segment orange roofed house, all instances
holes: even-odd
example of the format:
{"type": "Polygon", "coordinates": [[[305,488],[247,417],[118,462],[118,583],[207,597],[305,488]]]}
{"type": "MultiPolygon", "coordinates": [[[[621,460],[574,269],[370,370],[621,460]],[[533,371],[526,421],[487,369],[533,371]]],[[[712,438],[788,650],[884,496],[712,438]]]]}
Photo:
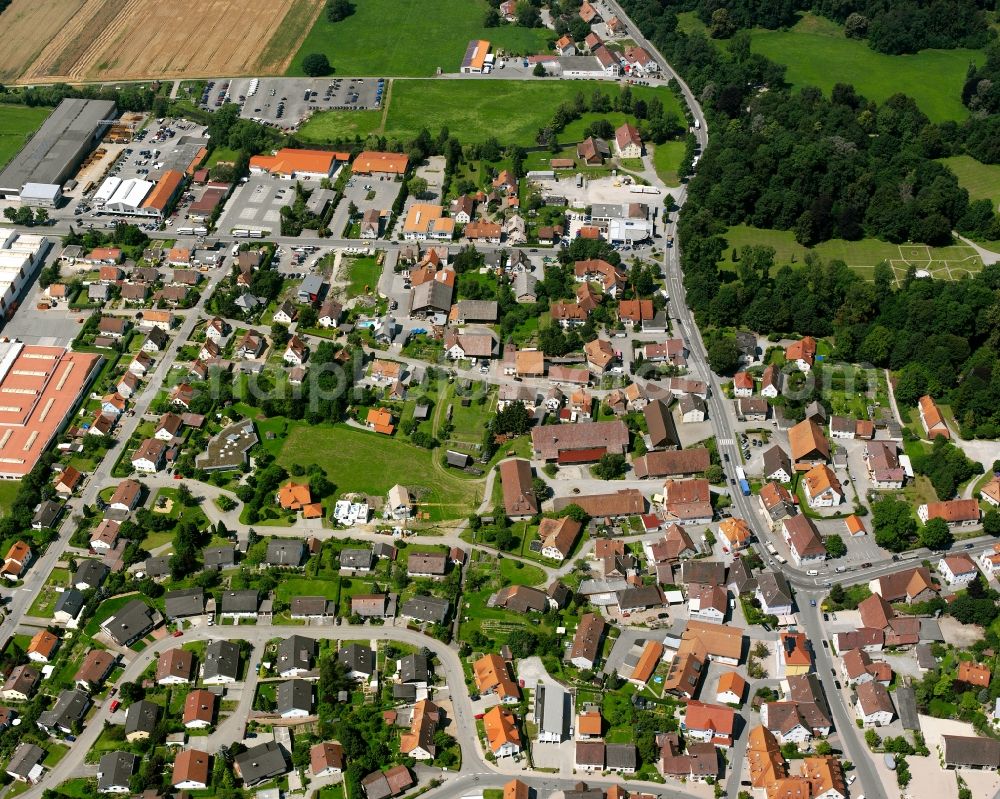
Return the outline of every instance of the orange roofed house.
{"type": "Polygon", "coordinates": [[[919,398],[919,410],[921,421],[927,434],[928,438],[933,439],[938,436],[942,436],[946,439],[950,439],[950,432],[938,407],[932,397],[926,395],[919,398]]]}
{"type": "Polygon", "coordinates": [[[23,541],[18,540],[11,546],[3,563],[2,572],[3,576],[10,580],[15,581],[19,579],[33,560],[33,555],[30,546],[23,541]]]}
{"type": "Polygon", "coordinates": [[[387,409],[383,408],[375,409],[369,409],[366,419],[366,426],[370,429],[378,433],[391,436],[394,431],[394,426],[391,412],[387,409]]]}
{"type": "Polygon", "coordinates": [[[499,706],[494,706],[483,715],[483,722],[489,749],[496,758],[519,754],[521,747],[521,742],[514,715],[509,711],[499,706]]]}
{"type": "Polygon", "coordinates": [[[805,336],[801,340],[794,342],[787,347],[785,351],[785,357],[787,362],[794,364],[799,371],[805,372],[809,372],[813,366],[815,362],[817,351],[817,344],[816,339],[810,336],[805,336]]]}
{"type": "Polygon", "coordinates": [[[319,180],[333,176],[336,160],[335,153],[317,150],[282,148],[273,155],[258,155],[251,158],[249,164],[251,172],[257,174],[265,173],[284,178],[314,179],[319,180]]]}
{"type": "Polygon", "coordinates": [[[408,163],[408,158],[407,154],[373,151],[362,151],[355,159],[352,165],[352,174],[370,174],[379,173],[384,174],[403,175],[406,171],[408,163]]]}
{"type": "Polygon", "coordinates": [[[313,502],[308,484],[301,484],[290,481],[279,488],[277,500],[282,509],[301,512],[304,518],[322,518],[322,503],[313,502]]]}

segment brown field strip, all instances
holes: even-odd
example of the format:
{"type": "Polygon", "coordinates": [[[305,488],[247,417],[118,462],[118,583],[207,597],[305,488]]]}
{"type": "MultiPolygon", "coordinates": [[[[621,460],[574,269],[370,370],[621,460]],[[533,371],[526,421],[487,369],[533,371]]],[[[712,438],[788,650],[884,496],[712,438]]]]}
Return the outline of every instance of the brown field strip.
{"type": "MultiPolygon", "coordinates": [[[[22,45],[20,56],[9,51],[0,57],[0,70],[6,69],[8,78],[21,75],[19,82],[98,81],[218,77],[245,74],[282,74],[322,7],[322,0],[172,0],[168,3],[156,0],[63,0],[76,10],[60,25],[50,25],[51,16],[35,19],[34,44],[22,45]]],[[[5,17],[20,6],[27,10],[27,0],[17,0],[5,17]]],[[[55,4],[61,0],[41,0],[40,5],[55,4]]],[[[0,44],[9,33],[0,32],[0,44]]]]}

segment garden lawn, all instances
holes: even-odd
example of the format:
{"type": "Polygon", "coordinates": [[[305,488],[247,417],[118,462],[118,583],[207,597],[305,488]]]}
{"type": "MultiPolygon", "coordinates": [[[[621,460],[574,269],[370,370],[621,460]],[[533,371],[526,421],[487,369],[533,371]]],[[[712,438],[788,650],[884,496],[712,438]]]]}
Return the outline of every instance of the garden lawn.
{"type": "MultiPolygon", "coordinates": [[[[496,79],[484,80],[410,80],[393,82],[383,134],[389,138],[405,139],[414,137],[426,126],[434,135],[444,126],[464,144],[481,141],[493,136],[502,144],[534,145],[538,130],[551,122],[556,107],[562,102],[572,100],[579,91],[587,100],[597,88],[612,97],[617,89],[614,84],[597,81],[511,81],[496,79]]],[[[299,137],[305,141],[328,142],[346,136],[365,135],[379,129],[376,117],[380,112],[329,111],[316,114],[300,128],[299,137]]],[[[610,112],[606,114],[588,114],[559,133],[559,139],[568,142],[583,138],[583,129],[595,119],[624,120],[626,116],[610,112]]],[[[632,87],[633,97],[648,100],[655,96],[660,98],[667,110],[679,111],[677,100],[667,88],[632,87]]]]}
{"type": "Polygon", "coordinates": [[[380,76],[432,76],[439,67],[445,72],[458,72],[470,39],[488,39],[495,51],[501,49],[522,54],[545,52],[548,40],[556,37],[546,28],[528,29],[510,25],[487,29],[483,27],[484,16],[489,6],[486,0],[423,0],[367,0],[355,4],[355,12],[345,20],[332,24],[322,12],[299,49],[288,70],[289,75],[303,75],[302,62],[305,56],[312,53],[326,54],[338,77],[347,75],[380,76]]]}
{"type": "Polygon", "coordinates": [[[685,154],[685,143],[681,141],[669,141],[661,144],[653,145],[653,163],[658,176],[667,186],[680,186],[678,171],[685,154]]]}
{"type": "Polygon", "coordinates": [[[500,574],[507,585],[515,585],[535,586],[540,584],[545,580],[546,574],[541,568],[525,564],[520,561],[505,558],[500,561],[500,574]]]}
{"type": "Polygon", "coordinates": [[[381,274],[382,267],[376,263],[376,257],[354,258],[348,268],[350,283],[348,291],[348,298],[356,297],[364,294],[367,286],[369,291],[376,291],[381,274]]]}
{"type": "Polygon", "coordinates": [[[0,517],[7,516],[20,489],[21,484],[20,480],[0,481],[0,517]]]}
{"type": "Polygon", "coordinates": [[[87,636],[92,637],[98,633],[103,622],[110,618],[130,601],[141,598],[140,594],[129,594],[127,595],[114,597],[104,601],[97,609],[94,615],[87,624],[84,631],[87,636]]]}
{"type": "Polygon", "coordinates": [[[21,149],[31,136],[41,125],[52,109],[14,105],[0,105],[0,168],[5,167],[21,149]]]}
{"type": "Polygon", "coordinates": [[[970,61],[982,64],[985,55],[980,51],[963,49],[945,50],[926,50],[916,54],[895,56],[876,53],[863,41],[847,39],[839,25],[811,14],[805,14],[795,26],[785,31],[755,30],[751,32],[751,50],[787,66],[786,79],[795,87],[816,86],[828,95],[835,83],[850,83],[866,98],[880,102],[897,93],[903,93],[913,98],[924,113],[934,122],[965,119],[970,114],[961,101],[961,89],[970,61]]]}
{"type": "Polygon", "coordinates": [[[337,598],[340,590],[339,579],[329,580],[299,578],[283,579],[275,590],[276,595],[279,600],[290,603],[292,598],[302,596],[320,596],[332,600],[337,598]]]}
{"type": "Polygon", "coordinates": [[[465,517],[477,506],[483,481],[459,477],[455,471],[445,471],[438,461],[442,452],[432,452],[397,439],[339,424],[315,426],[302,423],[291,423],[277,462],[287,468],[294,464],[319,464],[336,487],[337,493],[363,492],[377,496],[385,495],[392,486],[398,483],[405,485],[416,495],[419,509],[435,520],[465,517]]]}
{"type": "MultiPolygon", "coordinates": [[[[909,264],[927,271],[936,279],[956,279],[979,272],[982,268],[982,261],[972,248],[967,246],[929,247],[925,245],[897,245],[874,239],[851,241],[833,239],[818,244],[813,250],[823,259],[840,259],[866,279],[872,279],[875,265],[886,260],[892,265],[898,281],[904,277],[909,264]]],[[[809,250],[796,242],[792,231],[755,228],[747,225],[738,225],[729,228],[724,235],[727,242],[720,265],[723,270],[734,270],[733,251],[739,252],[746,245],[761,245],[775,248],[775,266],[801,264],[809,250]]]]}
{"type": "Polygon", "coordinates": [[[948,166],[958,179],[960,185],[968,191],[971,200],[989,199],[995,207],[1000,203],[1000,165],[983,164],[970,156],[960,155],[939,160],[948,166]]]}

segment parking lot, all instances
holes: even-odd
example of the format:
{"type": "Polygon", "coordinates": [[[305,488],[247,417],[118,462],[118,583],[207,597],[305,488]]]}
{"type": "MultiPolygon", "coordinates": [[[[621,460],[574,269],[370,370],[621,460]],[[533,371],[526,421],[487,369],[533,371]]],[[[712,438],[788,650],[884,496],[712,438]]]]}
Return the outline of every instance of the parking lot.
{"type": "Polygon", "coordinates": [[[287,129],[294,129],[314,111],[333,110],[370,110],[380,107],[384,80],[379,78],[330,78],[237,78],[230,80],[209,81],[207,95],[203,95],[201,106],[210,110],[217,110],[226,100],[239,103],[242,117],[287,129]]]}
{"type": "MultiPolygon", "coordinates": [[[[117,177],[122,180],[139,179],[155,182],[169,169],[184,173],[208,142],[205,127],[183,120],[155,120],[130,143],[124,146],[118,145],[121,153],[112,167],[99,179],[94,181],[96,190],[106,177],[117,177]]],[[[92,204],[93,191],[71,208],[75,219],[86,220],[98,217],[102,209],[92,204]]],[[[146,226],[156,227],[156,222],[146,222],[146,226]]]]}
{"type": "Polygon", "coordinates": [[[359,175],[350,178],[345,189],[344,197],[331,218],[329,226],[334,237],[342,236],[347,225],[349,207],[352,202],[361,214],[370,209],[386,211],[391,208],[401,188],[401,184],[389,176],[359,175]]]}
{"type": "Polygon", "coordinates": [[[271,231],[273,236],[280,234],[280,207],[291,204],[294,198],[294,183],[290,181],[282,181],[266,175],[250,176],[246,183],[235,190],[218,222],[217,229],[222,233],[228,235],[231,229],[241,228],[271,231]]]}

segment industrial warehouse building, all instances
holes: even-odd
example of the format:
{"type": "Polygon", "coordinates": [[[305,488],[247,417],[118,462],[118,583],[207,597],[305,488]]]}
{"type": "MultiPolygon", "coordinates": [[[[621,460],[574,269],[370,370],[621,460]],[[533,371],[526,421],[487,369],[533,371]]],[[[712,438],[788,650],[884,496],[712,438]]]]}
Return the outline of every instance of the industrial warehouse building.
{"type": "Polygon", "coordinates": [[[99,213],[160,218],[166,216],[171,205],[182,189],[184,181],[183,174],[175,170],[167,170],[156,183],[136,178],[123,180],[115,176],[108,177],[98,188],[93,199],[99,213]]]}
{"type": "Polygon", "coordinates": [[[0,342],[0,395],[4,398],[0,410],[0,479],[21,479],[33,468],[42,454],[68,422],[82,394],[95,378],[103,360],[99,355],[71,352],[65,348],[27,345],[17,341],[0,342]]]}
{"type": "Polygon", "coordinates": [[[5,316],[13,306],[26,284],[30,283],[42,263],[51,242],[44,236],[33,234],[21,234],[10,228],[0,228],[0,317],[5,316]]]}
{"type": "Polygon", "coordinates": [[[55,204],[59,195],[51,187],[60,187],[74,174],[83,160],[95,147],[117,113],[116,104],[108,100],[64,99],[12,161],[0,174],[0,196],[4,199],[16,199],[33,204],[55,204]]]}
{"type": "Polygon", "coordinates": [[[335,173],[337,154],[333,152],[304,149],[282,148],[273,155],[257,155],[252,157],[249,162],[250,171],[255,174],[265,173],[274,176],[289,179],[314,179],[319,180],[332,177],[335,173]]]}

